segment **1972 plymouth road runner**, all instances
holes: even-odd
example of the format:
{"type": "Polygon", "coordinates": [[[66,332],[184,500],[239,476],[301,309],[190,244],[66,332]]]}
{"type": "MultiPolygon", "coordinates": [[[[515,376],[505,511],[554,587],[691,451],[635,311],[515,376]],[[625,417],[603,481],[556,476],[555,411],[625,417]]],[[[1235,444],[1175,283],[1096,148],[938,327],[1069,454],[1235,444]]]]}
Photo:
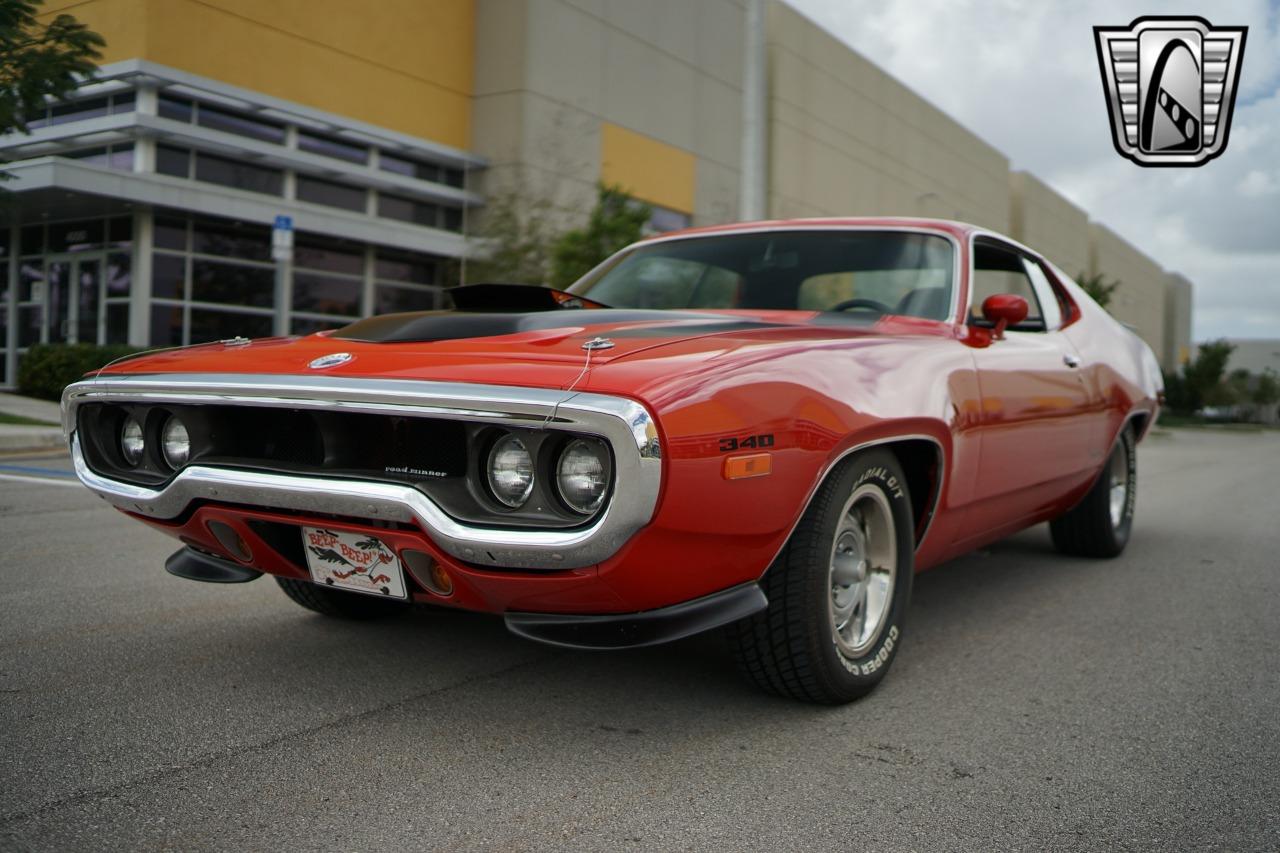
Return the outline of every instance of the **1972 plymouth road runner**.
{"type": "Polygon", "coordinates": [[[842,703],[866,693],[882,678],[900,648],[914,573],[1045,520],[1059,549],[1078,556],[1115,557],[1130,537],[1135,497],[1135,445],[1153,424],[1163,386],[1151,350],[1037,253],[996,234],[955,222],[901,219],[831,219],[753,223],[684,231],[644,240],[614,255],[564,292],[520,285],[475,285],[452,290],[456,310],[377,316],[328,333],[250,341],[240,339],[131,357],[67,388],[63,422],[80,479],[115,507],[182,543],[165,567],[176,576],[233,583],[270,574],[292,600],[318,613],[351,618],[380,616],[417,602],[500,614],[519,636],[573,647],[614,648],[664,642],[723,625],[744,673],[763,688],[804,700],[842,703]]]}

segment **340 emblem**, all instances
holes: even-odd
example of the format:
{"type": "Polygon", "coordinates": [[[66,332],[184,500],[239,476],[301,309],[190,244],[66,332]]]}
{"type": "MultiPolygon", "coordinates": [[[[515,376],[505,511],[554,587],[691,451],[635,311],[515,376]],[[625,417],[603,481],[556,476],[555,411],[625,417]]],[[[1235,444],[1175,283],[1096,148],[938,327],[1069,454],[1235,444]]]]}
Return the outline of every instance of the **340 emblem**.
{"type": "Polygon", "coordinates": [[[745,448],[759,448],[772,447],[774,443],[774,434],[759,434],[742,437],[726,437],[719,439],[719,450],[723,453],[745,448]]]}

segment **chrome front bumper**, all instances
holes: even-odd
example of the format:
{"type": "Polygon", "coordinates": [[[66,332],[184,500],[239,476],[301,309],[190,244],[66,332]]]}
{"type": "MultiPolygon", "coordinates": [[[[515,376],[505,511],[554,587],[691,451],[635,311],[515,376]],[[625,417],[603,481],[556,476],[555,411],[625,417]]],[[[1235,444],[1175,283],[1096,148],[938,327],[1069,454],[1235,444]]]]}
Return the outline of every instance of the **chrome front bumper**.
{"type": "Polygon", "coordinates": [[[158,520],[176,519],[196,500],[418,524],[449,555],[472,564],[505,568],[562,569],[586,567],[608,558],[653,517],[661,482],[661,456],[656,424],[643,406],[626,398],[555,390],[401,380],[199,374],[98,377],[68,386],[62,400],[63,427],[69,441],[76,474],[86,486],[120,509],[158,520]],[[299,409],[324,409],[428,417],[597,434],[611,442],[615,458],[615,482],[610,503],[589,527],[572,530],[497,529],[461,524],[413,486],[382,482],[269,473],[191,464],[160,488],[138,486],[102,476],[89,469],[76,434],[76,410],[81,403],[126,401],[183,404],[216,403],[299,409]]]}

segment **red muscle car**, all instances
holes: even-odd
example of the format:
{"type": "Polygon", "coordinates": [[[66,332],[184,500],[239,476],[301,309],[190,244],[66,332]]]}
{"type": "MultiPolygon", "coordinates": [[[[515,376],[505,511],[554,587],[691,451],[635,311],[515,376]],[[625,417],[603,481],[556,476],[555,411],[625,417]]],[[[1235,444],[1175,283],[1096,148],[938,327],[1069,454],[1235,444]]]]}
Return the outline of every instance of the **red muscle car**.
{"type": "Polygon", "coordinates": [[[968,224],[915,219],[828,219],[755,223],[689,230],[642,241],[614,255],[564,292],[522,285],[473,285],[452,290],[456,310],[377,316],[328,333],[250,341],[238,339],[130,358],[66,389],[63,421],[80,480],[122,511],[183,543],[165,566],[175,576],[233,583],[271,574],[290,599],[318,613],[351,618],[380,616],[417,602],[501,614],[512,632],[539,641],[580,648],[615,648],[664,642],[723,625],[745,674],[765,689],[805,700],[842,703],[866,693],[882,678],[900,647],[914,573],[1045,520],[1059,549],[1072,555],[1119,555],[1131,533],[1135,493],[1135,446],[1156,418],[1162,378],[1150,349],[1032,249],[968,224]]]}

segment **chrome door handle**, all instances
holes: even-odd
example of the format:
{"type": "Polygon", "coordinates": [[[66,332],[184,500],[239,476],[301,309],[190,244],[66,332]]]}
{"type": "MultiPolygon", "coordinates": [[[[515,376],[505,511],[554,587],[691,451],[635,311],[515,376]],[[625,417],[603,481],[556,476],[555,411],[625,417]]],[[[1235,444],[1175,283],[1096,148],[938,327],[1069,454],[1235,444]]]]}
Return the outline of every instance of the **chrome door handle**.
{"type": "Polygon", "coordinates": [[[1077,368],[1081,363],[1079,358],[1070,354],[1063,354],[1063,361],[1065,365],[1071,368],[1077,368]]]}

